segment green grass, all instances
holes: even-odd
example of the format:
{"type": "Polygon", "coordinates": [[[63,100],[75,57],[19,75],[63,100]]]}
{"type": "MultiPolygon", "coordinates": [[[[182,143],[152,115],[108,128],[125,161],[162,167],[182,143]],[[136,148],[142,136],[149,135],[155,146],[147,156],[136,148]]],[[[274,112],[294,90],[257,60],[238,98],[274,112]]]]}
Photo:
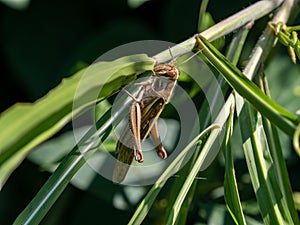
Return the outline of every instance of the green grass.
{"type": "MultiPolygon", "coordinates": [[[[119,210],[110,210],[127,216],[125,220],[130,224],[288,224],[300,224],[293,197],[296,191],[292,189],[294,181],[289,175],[288,163],[285,159],[296,154],[290,144],[294,141],[299,144],[299,118],[295,113],[299,106],[299,68],[286,59],[270,54],[274,47],[274,35],[266,20],[260,36],[255,39],[256,45],[248,51],[242,51],[252,45],[246,43],[253,27],[247,22],[263,17],[274,10],[278,6],[258,3],[238,13],[244,17],[231,17],[201,32],[199,38],[192,37],[170,49],[166,49],[155,56],[158,61],[166,61],[171,59],[170,50],[175,57],[183,56],[192,50],[200,51],[198,55],[211,71],[220,88],[211,90],[215,100],[213,105],[203,96],[204,89],[213,87],[212,80],[207,79],[201,88],[196,83],[200,80],[184,71],[205,70],[192,62],[182,65],[182,76],[178,82],[191,97],[197,110],[201,130],[195,135],[190,135],[190,140],[151,186],[129,188],[102,180],[97,188],[92,188],[98,175],[91,169],[85,168],[87,160],[94,159],[98,148],[114,151],[115,141],[110,135],[113,124],[118,122],[120,118],[110,117],[113,110],[110,100],[121,88],[136,78],[138,74],[153,70],[154,60],[144,54],[130,55],[107,62],[98,62],[66,79],[44,96],[34,103],[18,103],[2,113],[0,119],[0,129],[7,131],[0,136],[0,183],[2,187],[8,178],[27,156],[42,168],[53,172],[30,202],[16,218],[14,224],[35,224],[46,223],[45,219],[70,182],[84,191],[93,193],[102,204],[101,200],[108,202],[111,208],[118,207],[116,196],[119,196],[119,210]],[[55,135],[75,118],[87,113],[90,106],[94,111],[93,118],[96,126],[88,129],[84,135],[79,135],[81,139],[74,140],[68,132],[41,145],[55,135]],[[225,43],[221,38],[233,31],[234,39],[225,43]],[[190,156],[181,169],[177,171],[186,155],[190,156]],[[218,48],[214,47],[210,42],[218,38],[222,41],[215,43],[218,48]],[[247,64],[241,69],[240,62],[246,58],[247,64]],[[223,97],[221,105],[215,102],[223,97]]],[[[283,23],[292,13],[287,0],[270,20],[276,24],[279,17],[283,23]]],[[[213,23],[210,16],[204,15],[206,3],[203,3],[201,18],[210,20],[198,25],[199,29],[213,23]]],[[[177,120],[171,107],[166,107],[163,116],[177,120]]],[[[116,223],[122,219],[111,216],[111,220],[116,223]]],[[[106,165],[104,161],[99,160],[97,165],[106,165]]],[[[116,112],[121,114],[126,104],[116,112]]],[[[174,138],[171,142],[179,141],[174,138]]],[[[175,99],[180,103],[181,99],[175,99]]]]}

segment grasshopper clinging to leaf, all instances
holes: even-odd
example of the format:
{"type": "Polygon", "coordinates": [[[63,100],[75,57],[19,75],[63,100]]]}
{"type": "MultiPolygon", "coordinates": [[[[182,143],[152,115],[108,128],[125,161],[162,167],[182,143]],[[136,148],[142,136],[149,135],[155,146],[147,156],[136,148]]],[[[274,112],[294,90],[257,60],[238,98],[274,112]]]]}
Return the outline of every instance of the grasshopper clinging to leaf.
{"type": "Polygon", "coordinates": [[[159,135],[157,120],[161,113],[164,107],[169,101],[171,97],[178,78],[180,75],[180,71],[174,65],[165,63],[166,64],[159,64],[154,67],[152,76],[148,80],[135,84],[141,86],[136,96],[132,96],[128,93],[132,97],[134,101],[129,110],[129,123],[125,128],[117,143],[116,149],[117,159],[113,173],[113,182],[118,183],[122,182],[125,177],[130,166],[133,160],[134,159],[140,163],[144,161],[143,152],[142,154],[141,144],[150,133],[151,133],[156,150],[159,156],[163,159],[167,158],[167,153],[162,145],[159,135]]]}

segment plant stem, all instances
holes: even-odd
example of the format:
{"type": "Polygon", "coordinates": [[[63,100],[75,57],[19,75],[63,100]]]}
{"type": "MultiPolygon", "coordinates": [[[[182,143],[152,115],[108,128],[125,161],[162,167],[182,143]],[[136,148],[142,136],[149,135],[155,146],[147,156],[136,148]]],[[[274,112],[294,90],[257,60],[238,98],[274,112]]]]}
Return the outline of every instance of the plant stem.
{"type": "MultiPolygon", "coordinates": [[[[267,57],[277,40],[276,39],[274,34],[269,26],[267,26],[264,31],[261,37],[257,43],[255,47],[251,57],[248,63],[243,72],[247,77],[251,80],[267,57]]],[[[276,14],[271,22],[276,24],[279,22],[286,23],[290,15],[294,5],[296,1],[294,0],[286,0],[282,6],[276,14]]]]}
{"type": "MultiPolygon", "coordinates": [[[[211,27],[200,34],[208,40],[212,41],[225,35],[226,35],[250,22],[260,18],[266,15],[272,11],[280,5],[284,0],[262,0],[244,9],[211,27]]],[[[192,37],[174,46],[170,49],[172,54],[175,58],[185,54],[193,50],[196,41],[194,37],[192,37]]],[[[159,62],[165,62],[173,60],[170,54],[169,49],[166,50],[152,57],[159,62]]],[[[278,18],[283,20],[282,16],[278,18]]]]}

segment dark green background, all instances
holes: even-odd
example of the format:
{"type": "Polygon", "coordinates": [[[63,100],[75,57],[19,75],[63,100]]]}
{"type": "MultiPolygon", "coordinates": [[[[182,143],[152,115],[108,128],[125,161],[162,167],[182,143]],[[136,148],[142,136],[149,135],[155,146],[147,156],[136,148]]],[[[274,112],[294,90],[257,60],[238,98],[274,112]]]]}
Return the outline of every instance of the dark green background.
{"type": "MultiPolygon", "coordinates": [[[[59,84],[62,78],[70,75],[82,65],[91,63],[103,53],[112,48],[132,41],[154,39],[177,43],[188,38],[197,32],[198,13],[201,1],[197,0],[158,0],[148,1],[136,9],[129,8],[126,1],[114,0],[110,1],[90,0],[33,0],[28,8],[23,10],[14,10],[0,3],[0,59],[1,71],[0,92],[1,112],[17,102],[32,102],[46,94],[49,90],[59,84]]],[[[131,216],[135,208],[134,204],[128,212],[115,209],[111,202],[111,193],[119,188],[99,176],[90,192],[83,192],[69,185],[69,186],[41,224],[125,224],[131,216]]],[[[0,194],[0,225],[11,224],[17,216],[29,202],[51,174],[39,170],[37,166],[25,160],[9,179],[0,194]]],[[[217,22],[238,11],[250,5],[250,1],[223,1],[219,0],[210,2],[208,10],[217,22]]],[[[155,210],[150,216],[149,221],[155,220],[155,210]]],[[[223,174],[220,172],[218,176],[222,179],[223,174]]],[[[246,169],[241,167],[239,173],[246,169]]]]}

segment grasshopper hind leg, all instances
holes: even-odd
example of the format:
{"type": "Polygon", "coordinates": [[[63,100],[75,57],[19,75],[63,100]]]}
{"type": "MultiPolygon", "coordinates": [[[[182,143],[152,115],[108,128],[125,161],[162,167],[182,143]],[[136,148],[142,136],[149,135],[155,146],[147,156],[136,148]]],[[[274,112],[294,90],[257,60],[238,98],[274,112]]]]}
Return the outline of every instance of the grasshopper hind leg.
{"type": "Polygon", "coordinates": [[[166,159],[167,157],[167,153],[162,144],[160,138],[158,129],[157,120],[156,120],[153,125],[152,130],[151,128],[151,132],[153,143],[154,143],[156,147],[155,146],[158,155],[163,159],[166,159]]]}
{"type": "Polygon", "coordinates": [[[140,134],[141,126],[141,108],[140,103],[136,102],[131,106],[130,113],[130,125],[131,129],[134,139],[134,152],[135,160],[141,163],[145,160],[144,159],[142,152],[141,145],[141,132],[140,134]]]}
{"type": "Polygon", "coordinates": [[[142,163],[144,160],[144,158],[141,150],[136,150],[136,148],[134,148],[134,152],[135,160],[140,163],[142,163]]]}

